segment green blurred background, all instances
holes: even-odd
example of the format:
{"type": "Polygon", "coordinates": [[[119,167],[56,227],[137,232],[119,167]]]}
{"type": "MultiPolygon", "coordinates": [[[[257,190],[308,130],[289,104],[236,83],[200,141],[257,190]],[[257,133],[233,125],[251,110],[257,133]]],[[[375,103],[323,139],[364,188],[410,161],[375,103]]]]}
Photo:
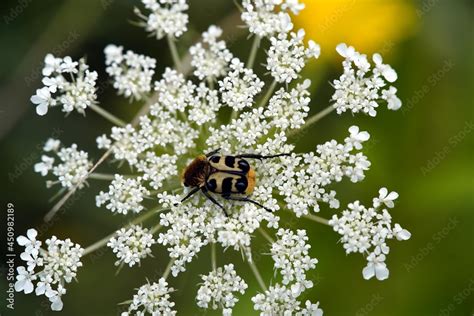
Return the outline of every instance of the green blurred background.
{"type": "MultiPolygon", "coordinates": [[[[336,234],[330,228],[301,219],[296,225],[308,229],[312,245],[311,255],[320,261],[312,276],[316,285],[304,297],[320,303],[326,315],[472,315],[474,311],[474,235],[473,136],[474,6],[471,0],[388,1],[384,0],[307,0],[308,10],[296,21],[297,27],[305,27],[309,35],[323,46],[321,59],[307,67],[304,74],[314,80],[312,114],[327,106],[332,91],[328,82],[340,75],[341,67],[334,51],[334,44],[344,40],[367,54],[378,50],[399,73],[396,85],[404,105],[400,111],[393,112],[382,109],[376,118],[331,114],[298,140],[297,151],[314,150],[316,144],[334,138],[342,141],[349,126],[356,123],[373,136],[365,151],[373,164],[365,180],[357,186],[345,181],[336,186],[342,205],[357,199],[369,204],[381,186],[400,192],[400,198],[392,213],[394,220],[412,232],[412,238],[405,242],[393,242],[387,261],[391,276],[387,281],[363,281],[361,273],[366,261],[359,255],[346,256],[336,234]]],[[[54,110],[44,117],[38,117],[28,99],[39,85],[43,57],[48,52],[77,58],[86,55],[92,68],[98,70],[100,78],[105,78],[102,49],[110,42],[158,58],[158,72],[171,63],[166,42],[148,38],[143,30],[130,24],[135,18],[132,9],[139,1],[111,0],[56,1],[2,0],[0,20],[0,105],[1,195],[4,212],[7,202],[15,203],[16,233],[21,234],[31,227],[39,228],[42,241],[53,234],[87,246],[119,227],[123,219],[95,207],[95,194],[108,185],[104,182],[91,182],[90,188],[77,194],[52,223],[45,225],[41,219],[52,205],[48,200],[56,191],[46,189],[44,179],[33,172],[33,165],[40,159],[42,143],[54,134],[67,144],[76,143],[96,160],[100,154],[95,148],[95,137],[110,130],[110,125],[90,111],[86,119],[75,113],[65,119],[60,111],[54,110]]],[[[7,311],[3,299],[0,307],[1,315],[115,315],[120,311],[116,303],[129,299],[145,279],[157,280],[168,261],[166,250],[154,247],[155,258],[145,259],[141,268],[124,268],[116,278],[113,255],[107,250],[86,257],[78,275],[79,283],[69,283],[63,312],[50,313],[48,302],[32,295],[16,294],[15,312],[7,311]]],[[[200,274],[207,273],[210,265],[209,248],[205,249],[171,285],[179,290],[172,295],[180,315],[217,314],[198,310],[194,299],[200,274]]],[[[236,10],[232,0],[191,0],[190,5],[190,30],[178,44],[182,53],[210,23],[216,23],[236,10]]],[[[220,265],[236,261],[239,273],[249,282],[249,288],[234,310],[234,315],[250,315],[253,310],[250,299],[259,289],[248,267],[241,263],[240,255],[230,250],[217,258],[220,265]]],[[[121,117],[131,118],[139,106],[114,96],[113,88],[104,81],[99,92],[100,105],[121,117]]],[[[245,59],[251,43],[243,37],[226,33],[224,37],[237,55],[245,59]]],[[[268,284],[273,276],[271,258],[262,255],[256,260],[268,284]]],[[[6,288],[4,258],[0,264],[2,276],[0,283],[3,298],[6,288]]],[[[259,236],[254,249],[268,254],[268,247],[259,236]]],[[[331,211],[323,207],[320,216],[331,217],[331,211]]]]}

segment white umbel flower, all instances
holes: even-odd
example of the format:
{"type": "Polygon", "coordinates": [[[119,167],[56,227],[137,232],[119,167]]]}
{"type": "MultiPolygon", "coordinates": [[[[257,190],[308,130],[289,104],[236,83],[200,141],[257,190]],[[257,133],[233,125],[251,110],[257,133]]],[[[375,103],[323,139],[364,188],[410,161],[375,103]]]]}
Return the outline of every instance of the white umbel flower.
{"type": "Polygon", "coordinates": [[[37,232],[34,228],[27,231],[27,237],[23,236],[19,236],[17,240],[19,245],[25,247],[25,251],[21,254],[20,258],[27,263],[28,269],[20,265],[17,269],[18,273],[16,279],[15,290],[19,292],[23,291],[28,294],[35,290],[36,295],[45,295],[51,303],[51,309],[55,311],[61,310],[63,306],[61,298],[66,292],[64,285],[76,278],[77,271],[82,265],[81,260],[83,249],[80,245],[73,243],[70,239],[60,240],[53,236],[45,241],[46,249],[40,249],[42,242],[36,240],[37,232]]]}
{"type": "Polygon", "coordinates": [[[279,271],[283,278],[282,283],[286,285],[293,283],[297,284],[301,291],[308,287],[312,287],[312,282],[306,279],[306,272],[316,267],[318,260],[309,256],[309,250],[311,247],[308,243],[308,238],[305,230],[299,230],[295,233],[287,229],[279,229],[277,233],[278,239],[271,247],[271,253],[274,264],[274,268],[279,271]]]}
{"type": "Polygon", "coordinates": [[[79,183],[80,184],[86,177],[90,168],[92,167],[92,163],[88,158],[88,152],[78,150],[76,144],[72,144],[71,147],[65,147],[60,149],[57,154],[61,163],[53,167],[53,174],[57,176],[63,187],[70,188],[79,183]]]}
{"type": "Polygon", "coordinates": [[[385,100],[389,109],[396,110],[401,107],[401,102],[395,94],[397,90],[391,86],[387,87],[387,83],[394,83],[397,79],[397,74],[390,66],[382,63],[382,57],[378,54],[373,54],[374,68],[369,62],[366,55],[358,52],[352,47],[342,43],[337,46],[337,51],[344,59],[343,63],[344,72],[339,79],[333,81],[335,92],[332,97],[338,115],[348,110],[354,113],[362,112],[367,114],[372,117],[376,116],[376,109],[379,105],[379,102],[385,100]]]}
{"type": "Polygon", "coordinates": [[[300,294],[292,290],[291,288],[278,284],[269,287],[264,293],[260,293],[253,297],[252,300],[254,304],[254,309],[260,312],[261,316],[285,315],[312,316],[323,316],[323,311],[319,307],[319,303],[313,304],[309,301],[305,301],[305,307],[301,307],[301,302],[297,299],[300,294]]]}
{"type": "Polygon", "coordinates": [[[195,69],[193,74],[201,80],[205,79],[213,81],[217,78],[226,74],[229,63],[233,56],[231,52],[227,49],[226,44],[223,40],[219,40],[219,38],[222,34],[222,30],[218,27],[214,25],[211,25],[206,32],[204,32],[202,36],[203,40],[202,43],[197,43],[188,50],[192,58],[191,60],[191,64],[195,69]]]}
{"type": "Polygon", "coordinates": [[[163,77],[160,81],[155,82],[155,90],[157,93],[157,97],[160,106],[163,107],[173,114],[175,111],[184,112],[186,108],[191,106],[195,102],[194,97],[194,93],[196,86],[190,81],[186,80],[182,74],[170,68],[166,68],[163,77]]]}
{"type": "Polygon", "coordinates": [[[309,42],[309,47],[306,49],[303,42],[305,34],[304,30],[300,29],[297,33],[291,32],[288,39],[288,34],[283,33],[271,38],[271,45],[267,55],[267,68],[276,81],[282,83],[288,83],[297,78],[300,72],[305,65],[308,58],[318,58],[320,50],[319,45],[312,41],[309,42]]]}
{"type": "Polygon", "coordinates": [[[264,113],[265,116],[271,120],[272,125],[283,131],[290,129],[297,129],[303,125],[310,109],[309,104],[311,100],[308,89],[310,85],[310,80],[308,79],[302,83],[298,83],[295,88],[288,91],[282,88],[276,92],[270,100],[268,105],[264,113]]]}
{"type": "Polygon", "coordinates": [[[141,0],[148,12],[148,16],[143,15],[137,10],[138,15],[144,20],[143,25],[148,33],[149,32],[157,38],[155,39],[160,39],[168,35],[176,38],[181,36],[187,29],[187,25],[189,18],[186,12],[188,8],[187,0],[141,0]]]}
{"type": "Polygon", "coordinates": [[[387,188],[381,188],[379,197],[373,199],[374,205],[368,209],[357,201],[349,204],[347,210],[343,211],[341,216],[334,215],[329,222],[333,229],[341,235],[341,241],[347,254],[354,252],[364,254],[368,254],[367,258],[368,264],[363,270],[363,275],[365,279],[369,279],[375,276],[379,280],[383,280],[389,277],[389,272],[385,262],[386,255],[388,255],[390,249],[386,243],[388,239],[407,240],[412,236],[409,232],[398,224],[392,225],[391,217],[386,209],[380,209],[381,205],[386,205],[391,208],[394,206],[393,202],[399,195],[395,192],[388,193],[387,188]]]}
{"type": "Polygon", "coordinates": [[[238,58],[233,58],[230,65],[230,70],[225,78],[218,82],[220,91],[222,95],[222,102],[233,108],[235,111],[239,111],[247,107],[251,107],[253,104],[255,96],[260,93],[264,85],[264,84],[251,69],[245,68],[243,63],[238,58]]]}
{"type": "Polygon", "coordinates": [[[125,178],[124,176],[116,174],[109,187],[109,191],[105,192],[101,191],[96,197],[96,204],[98,208],[104,204],[111,212],[125,215],[130,212],[135,213],[141,212],[144,208],[141,203],[146,196],[150,194],[148,190],[141,185],[141,178],[125,178]]]}
{"type": "Polygon", "coordinates": [[[209,308],[209,304],[213,310],[220,308],[223,309],[223,315],[232,315],[232,309],[238,300],[233,292],[237,292],[243,295],[248,286],[242,278],[237,275],[233,264],[228,264],[223,267],[219,267],[214,271],[212,271],[207,275],[202,276],[203,283],[200,287],[197,294],[197,305],[202,308],[209,308]]]}
{"type": "Polygon", "coordinates": [[[151,90],[151,83],[156,63],[156,59],[143,55],[137,54],[129,50],[124,55],[123,51],[123,47],[110,44],[104,49],[106,60],[106,71],[113,79],[113,87],[118,90],[118,95],[123,95],[128,98],[139,100],[148,92],[151,90]]]}
{"type": "Polygon", "coordinates": [[[35,95],[30,98],[31,102],[37,106],[36,111],[38,115],[45,115],[51,107],[62,105],[62,111],[68,113],[75,110],[82,114],[85,114],[85,109],[95,103],[97,98],[96,91],[97,72],[89,70],[89,66],[86,64],[84,59],[80,59],[78,62],[74,61],[68,56],[61,58],[55,58],[52,54],[48,54],[45,58],[45,65],[42,72],[44,76],[41,82],[46,86],[37,90],[35,95]]]}
{"type": "Polygon", "coordinates": [[[151,255],[151,246],[156,243],[152,235],[147,228],[143,228],[138,225],[132,225],[129,229],[122,228],[116,232],[114,237],[111,238],[107,244],[107,246],[111,248],[116,255],[118,259],[114,265],[126,264],[131,267],[136,264],[140,264],[141,260],[151,255]]]}
{"type": "Polygon", "coordinates": [[[294,27],[288,11],[292,11],[293,14],[298,14],[300,10],[304,8],[304,4],[300,3],[296,0],[288,0],[284,1],[278,0],[244,0],[242,3],[243,10],[241,17],[248,27],[250,32],[260,37],[267,37],[275,34],[288,32],[294,27]]]}
{"type": "Polygon", "coordinates": [[[127,312],[123,312],[120,316],[145,315],[176,315],[176,311],[173,310],[175,303],[170,301],[170,293],[173,292],[173,288],[170,288],[164,278],[160,278],[158,283],[149,283],[141,286],[133,297],[132,302],[129,307],[127,312]]]}
{"type": "Polygon", "coordinates": [[[57,159],[46,155],[41,155],[41,162],[34,164],[34,171],[39,173],[43,176],[47,176],[50,172],[57,178],[57,182],[47,182],[49,187],[49,183],[60,183],[62,187],[70,189],[78,183],[80,188],[82,188],[84,184],[83,182],[87,177],[89,170],[92,166],[92,162],[89,160],[88,153],[84,151],[78,150],[77,145],[73,144],[69,147],[60,147],[60,143],[50,139],[44,147],[45,151],[57,155],[57,159]]]}

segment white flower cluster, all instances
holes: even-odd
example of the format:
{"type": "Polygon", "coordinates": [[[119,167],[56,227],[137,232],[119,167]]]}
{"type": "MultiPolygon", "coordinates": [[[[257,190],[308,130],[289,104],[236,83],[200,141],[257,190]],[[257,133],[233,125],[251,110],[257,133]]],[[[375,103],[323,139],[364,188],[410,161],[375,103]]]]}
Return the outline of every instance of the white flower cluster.
{"type": "Polygon", "coordinates": [[[123,312],[120,316],[126,316],[139,315],[143,316],[147,314],[154,315],[176,315],[176,311],[172,309],[175,304],[169,300],[170,298],[170,293],[173,292],[173,288],[169,288],[167,283],[164,278],[160,278],[158,283],[146,284],[140,287],[134,296],[127,312],[123,312]]]}
{"type": "Polygon", "coordinates": [[[271,251],[272,258],[274,262],[274,268],[279,270],[283,278],[282,283],[286,286],[291,283],[294,284],[293,288],[298,288],[298,290],[303,291],[307,288],[312,287],[312,282],[306,279],[306,272],[315,268],[318,260],[310,257],[309,254],[309,250],[311,246],[307,244],[308,240],[305,230],[297,230],[296,234],[290,230],[280,228],[277,233],[279,240],[272,244],[271,251]]]}
{"type": "MultiPolygon", "coordinates": [[[[55,139],[48,139],[43,149],[46,152],[51,152],[56,154],[59,159],[60,163],[54,165],[56,159],[47,155],[42,155],[41,162],[35,164],[34,167],[35,172],[39,173],[43,176],[47,176],[50,172],[58,178],[58,182],[65,188],[69,189],[79,183],[81,188],[83,186],[82,181],[87,177],[89,169],[92,167],[92,163],[88,158],[88,153],[77,149],[77,145],[74,144],[69,147],[64,147],[60,148],[60,141],[55,139]]],[[[57,183],[55,182],[48,182],[48,186],[57,183]]]]}
{"type": "Polygon", "coordinates": [[[80,260],[84,249],[77,244],[73,243],[70,239],[60,240],[53,236],[45,242],[47,249],[41,249],[42,242],[37,240],[37,231],[34,229],[29,229],[26,236],[18,236],[17,243],[26,249],[19,257],[26,263],[26,267],[22,266],[17,267],[17,273],[15,286],[15,290],[27,294],[35,291],[36,296],[44,295],[48,298],[51,304],[51,309],[55,311],[60,311],[63,307],[63,303],[61,298],[66,292],[64,285],[71,282],[76,276],[78,268],[83,265],[80,260]]]}
{"type": "Polygon", "coordinates": [[[269,119],[273,126],[283,131],[300,128],[304,123],[310,109],[309,104],[311,100],[310,95],[307,89],[310,87],[311,81],[307,79],[302,83],[298,83],[295,88],[288,91],[283,88],[280,89],[274,94],[265,110],[264,114],[267,119],[269,119]]]}
{"type": "Polygon", "coordinates": [[[251,69],[245,68],[243,63],[239,59],[235,58],[231,60],[230,68],[231,70],[224,79],[218,82],[222,96],[222,101],[236,111],[242,110],[244,108],[252,106],[256,95],[260,93],[264,85],[264,84],[251,69]]]}
{"type": "Polygon", "coordinates": [[[177,111],[184,112],[186,108],[191,106],[194,102],[194,94],[196,87],[191,81],[186,80],[182,74],[170,68],[166,68],[162,80],[155,83],[155,89],[160,104],[160,108],[164,108],[173,113],[177,111]]]}
{"type": "Polygon", "coordinates": [[[315,268],[318,260],[309,256],[309,250],[311,246],[307,244],[308,240],[305,230],[299,230],[295,233],[288,229],[279,229],[277,233],[278,239],[272,244],[271,253],[274,264],[274,268],[279,271],[282,278],[282,282],[271,286],[264,293],[260,293],[252,298],[255,310],[261,311],[261,315],[322,315],[322,311],[319,307],[319,301],[316,305],[306,300],[305,307],[301,307],[301,302],[297,300],[303,291],[313,286],[313,282],[308,279],[307,272],[315,268]]]}
{"type": "Polygon", "coordinates": [[[122,175],[116,174],[113,180],[109,186],[109,191],[105,192],[101,191],[96,197],[96,205],[99,207],[106,203],[106,208],[112,212],[126,215],[129,212],[137,213],[141,212],[144,208],[141,203],[145,197],[147,197],[150,193],[145,187],[141,185],[141,178],[126,178],[122,175]]]}
{"type": "Polygon", "coordinates": [[[123,47],[110,44],[104,49],[106,60],[106,71],[114,80],[113,84],[114,88],[118,90],[118,95],[123,95],[128,98],[139,100],[151,90],[151,83],[156,63],[156,59],[143,55],[137,54],[129,50],[124,55],[123,51],[123,47]]]}
{"type": "Polygon", "coordinates": [[[44,87],[36,90],[36,94],[31,97],[31,102],[36,105],[36,114],[43,116],[48,112],[49,107],[54,107],[62,104],[62,111],[68,113],[72,112],[75,108],[80,114],[85,114],[85,109],[96,102],[96,88],[97,72],[88,70],[89,67],[83,58],[78,61],[73,61],[71,57],[58,58],[49,53],[44,60],[45,65],[42,71],[43,77],[42,81],[44,87]]]}
{"type": "MultiPolygon", "coordinates": [[[[134,296],[125,315],[175,315],[174,304],[170,300],[171,290],[165,280],[170,272],[175,278],[209,244],[220,244],[220,248],[237,250],[252,265],[252,239],[259,228],[266,226],[277,239],[271,246],[271,254],[278,279],[272,286],[252,298],[255,309],[263,315],[323,315],[319,305],[303,300],[302,293],[314,285],[308,273],[315,268],[317,260],[309,256],[310,245],[305,230],[290,231],[280,219],[278,210],[285,209],[299,217],[318,211],[321,203],[327,203],[331,209],[339,208],[340,204],[330,186],[345,179],[355,182],[362,181],[371,164],[361,151],[370,134],[353,125],[343,142],[331,140],[317,146],[314,152],[295,154],[295,146],[289,139],[334,108],[340,113],[348,110],[374,115],[378,102],[385,99],[390,109],[397,109],[401,103],[395,95],[396,89],[385,84],[396,80],[396,72],[383,62],[379,54],[373,55],[374,67],[369,64],[366,56],[343,44],[336,49],[344,58],[344,73],[334,84],[336,91],[332,98],[335,104],[305,122],[310,110],[310,80],[300,80],[300,73],[310,59],[319,57],[321,47],[312,41],[304,42],[304,30],[294,32],[290,14],[296,14],[305,7],[299,0],[243,0],[242,18],[255,38],[247,64],[253,65],[259,44],[269,44],[265,64],[273,83],[267,87],[251,66],[246,67],[228,48],[221,38],[222,30],[213,25],[204,33],[202,41],[189,49],[189,59],[182,59],[182,65],[190,61],[195,78],[187,78],[186,67],[165,68],[160,80],[153,81],[156,59],[130,52],[123,53],[123,47],[108,45],[105,50],[107,71],[113,78],[117,93],[131,99],[146,99],[142,114],[130,123],[112,127],[111,132],[97,137],[97,148],[110,151],[111,160],[128,165],[133,175],[114,174],[107,192],[100,192],[96,197],[96,206],[104,206],[113,213],[125,214],[142,212],[154,203],[160,206],[160,233],[154,238],[152,232],[137,225],[119,229],[107,244],[117,255],[117,265],[134,265],[152,254],[150,247],[156,243],[166,247],[171,260],[163,277],[156,283],[143,285],[134,296]],[[228,200],[210,192],[226,212],[198,192],[184,202],[179,203],[188,191],[178,183],[178,172],[198,155],[218,149],[221,155],[257,154],[276,157],[263,160],[248,158],[257,175],[250,198],[253,202],[228,200]],[[232,109],[230,120],[223,115],[229,112],[226,106],[232,109]]],[[[372,208],[367,209],[355,201],[340,217],[334,216],[330,223],[341,236],[346,252],[367,253],[368,263],[362,274],[366,277],[386,278],[388,274],[384,260],[388,250],[386,239],[409,239],[409,233],[396,224],[392,228],[390,215],[382,206],[393,207],[394,194],[382,189],[372,208]]],[[[230,264],[215,270],[204,276],[196,298],[199,307],[223,310],[224,315],[230,315],[237,301],[236,292],[243,293],[247,286],[230,264]]],[[[179,59],[172,41],[186,30],[188,3],[184,0],[141,0],[150,13],[147,17],[138,12],[146,29],[158,38],[169,37],[174,59],[179,59]]],[[[91,166],[86,152],[78,151],[76,145],[62,149],[58,140],[49,140],[43,149],[58,153],[61,164],[54,166],[55,158],[44,155],[34,170],[45,176],[52,172],[66,188],[84,184],[91,166]]],[[[47,73],[81,72],[81,64],[49,58],[47,73]]],[[[23,267],[19,288],[23,289],[38,276],[23,267]]],[[[31,246],[22,240],[27,249],[39,247],[32,242],[31,246]]],[[[57,293],[63,293],[62,283],[58,283],[57,293]]]]}
{"type": "Polygon", "coordinates": [[[113,237],[108,241],[107,246],[111,248],[119,260],[116,261],[115,265],[121,265],[124,263],[131,267],[136,264],[140,264],[141,259],[151,256],[151,246],[156,243],[152,235],[147,228],[143,228],[139,225],[132,225],[129,229],[123,228],[117,231],[114,237],[113,237]]]}
{"type": "MultiPolygon", "coordinates": [[[[212,242],[218,242],[224,249],[229,247],[250,254],[250,245],[252,236],[263,220],[267,221],[269,227],[276,227],[279,218],[273,214],[246,202],[239,208],[233,203],[233,213],[228,219],[223,212],[208,201],[201,205],[202,200],[197,197],[177,207],[173,206],[180,201],[181,196],[165,194],[158,194],[160,204],[167,208],[171,208],[170,212],[160,214],[160,225],[170,228],[159,235],[157,242],[167,247],[170,257],[174,259],[171,271],[174,276],[185,271],[185,264],[190,262],[198,254],[202,247],[212,242]]],[[[276,200],[272,200],[271,191],[259,187],[254,196],[268,207],[277,207],[276,200]],[[269,202],[265,202],[267,198],[269,202]]]]}
{"type": "Polygon", "coordinates": [[[151,187],[155,190],[162,188],[164,181],[178,174],[177,167],[177,156],[173,155],[165,154],[158,156],[152,152],[147,152],[145,158],[139,161],[137,165],[137,170],[143,174],[143,180],[148,182],[151,187]]]}
{"type": "Polygon", "coordinates": [[[365,155],[357,151],[362,149],[362,143],[369,139],[369,134],[366,132],[359,132],[358,126],[353,126],[349,128],[350,136],[346,138],[343,144],[337,143],[334,139],[316,147],[316,153],[311,152],[298,156],[293,154],[292,156],[283,158],[283,165],[276,167],[278,175],[274,180],[274,184],[284,198],[287,208],[293,211],[298,217],[308,214],[311,206],[317,213],[320,207],[319,203],[322,202],[328,203],[331,208],[339,208],[339,202],[335,197],[335,191],[327,191],[326,187],[332,183],[339,182],[345,177],[350,178],[352,182],[358,182],[364,180],[364,172],[369,169],[370,163],[365,155]]]}
{"type": "Polygon", "coordinates": [[[147,31],[154,35],[158,40],[166,36],[179,37],[187,30],[188,16],[185,12],[189,7],[186,0],[141,0],[146,9],[150,10],[148,16],[143,16],[137,9],[137,13],[144,21],[143,25],[147,31]]]}
{"type": "Polygon", "coordinates": [[[333,229],[341,235],[341,241],[347,254],[356,252],[367,255],[367,265],[363,270],[363,277],[368,280],[374,276],[379,280],[386,280],[389,276],[389,271],[385,262],[386,257],[390,249],[386,243],[388,239],[407,240],[412,236],[409,232],[398,224],[392,225],[392,220],[388,210],[382,207],[394,208],[393,202],[399,195],[395,192],[390,192],[385,188],[379,189],[379,197],[373,199],[373,207],[367,208],[356,201],[348,205],[348,209],[343,211],[341,216],[334,215],[329,222],[333,229]]]}
{"type": "Polygon", "coordinates": [[[297,14],[306,6],[297,0],[243,0],[242,4],[243,10],[241,17],[248,27],[250,32],[260,37],[267,37],[275,34],[288,32],[294,27],[289,13],[297,14]]]}
{"type": "Polygon", "coordinates": [[[394,83],[397,79],[397,74],[391,66],[384,64],[380,54],[373,54],[372,59],[375,64],[373,68],[367,59],[367,56],[358,52],[351,46],[342,43],[337,46],[337,52],[344,58],[343,65],[344,71],[340,78],[332,82],[336,92],[331,96],[338,114],[349,110],[353,113],[357,113],[362,112],[374,117],[376,116],[376,109],[379,105],[379,102],[386,101],[388,109],[393,110],[398,110],[402,105],[401,101],[396,95],[397,89],[391,85],[387,87],[387,83],[394,83]]]}
{"type": "Polygon", "coordinates": [[[267,68],[276,81],[282,83],[289,83],[293,80],[298,78],[298,75],[305,65],[308,58],[318,58],[320,54],[320,46],[311,40],[308,43],[308,48],[305,48],[303,41],[305,34],[305,30],[301,29],[296,33],[291,32],[288,39],[288,34],[284,33],[280,33],[277,37],[273,37],[270,39],[271,45],[267,55],[267,68]]]}
{"type": "Polygon", "coordinates": [[[214,271],[212,271],[207,275],[202,276],[203,283],[200,287],[197,294],[197,306],[204,308],[208,308],[211,304],[211,308],[215,310],[219,308],[223,309],[223,315],[228,316],[232,315],[232,309],[238,300],[234,294],[234,292],[244,293],[248,286],[242,278],[237,275],[233,264],[228,264],[223,267],[219,267],[214,271]]]}
{"type": "Polygon", "coordinates": [[[226,75],[228,64],[234,55],[227,49],[225,41],[217,39],[222,35],[222,30],[218,27],[214,25],[211,25],[206,32],[204,32],[202,36],[203,40],[190,48],[189,52],[192,58],[191,60],[191,64],[195,69],[193,74],[201,80],[205,79],[213,81],[217,78],[226,75]]]}

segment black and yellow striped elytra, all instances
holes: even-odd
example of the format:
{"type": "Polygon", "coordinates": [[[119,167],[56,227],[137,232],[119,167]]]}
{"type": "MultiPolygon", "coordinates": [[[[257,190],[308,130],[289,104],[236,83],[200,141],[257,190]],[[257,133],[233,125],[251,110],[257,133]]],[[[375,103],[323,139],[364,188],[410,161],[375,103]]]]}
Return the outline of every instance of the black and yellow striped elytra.
{"type": "Polygon", "coordinates": [[[190,192],[180,201],[183,202],[195,193],[201,191],[206,197],[223,210],[226,215],[228,215],[226,211],[223,207],[210,193],[218,194],[225,199],[230,200],[243,201],[252,203],[268,211],[272,211],[248,197],[254,190],[256,182],[256,173],[246,158],[262,159],[274,158],[282,156],[287,156],[290,154],[281,154],[266,156],[255,154],[242,154],[233,156],[229,155],[219,155],[219,149],[205,155],[199,155],[183,170],[182,179],[184,186],[192,188],[190,192]]]}

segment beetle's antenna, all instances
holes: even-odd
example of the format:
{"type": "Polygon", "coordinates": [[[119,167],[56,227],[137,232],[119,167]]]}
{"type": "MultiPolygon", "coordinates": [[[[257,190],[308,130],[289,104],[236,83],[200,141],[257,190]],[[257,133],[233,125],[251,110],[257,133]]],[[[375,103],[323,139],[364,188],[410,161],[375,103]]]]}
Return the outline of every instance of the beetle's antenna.
{"type": "Polygon", "coordinates": [[[220,152],[221,148],[216,148],[218,149],[214,150],[213,151],[206,154],[206,157],[209,157],[219,152],[220,152]]]}
{"type": "Polygon", "coordinates": [[[234,157],[241,158],[250,158],[259,159],[259,160],[275,158],[285,156],[289,156],[292,154],[290,153],[281,153],[283,154],[270,155],[266,156],[258,154],[243,154],[237,155],[234,157]]]}

